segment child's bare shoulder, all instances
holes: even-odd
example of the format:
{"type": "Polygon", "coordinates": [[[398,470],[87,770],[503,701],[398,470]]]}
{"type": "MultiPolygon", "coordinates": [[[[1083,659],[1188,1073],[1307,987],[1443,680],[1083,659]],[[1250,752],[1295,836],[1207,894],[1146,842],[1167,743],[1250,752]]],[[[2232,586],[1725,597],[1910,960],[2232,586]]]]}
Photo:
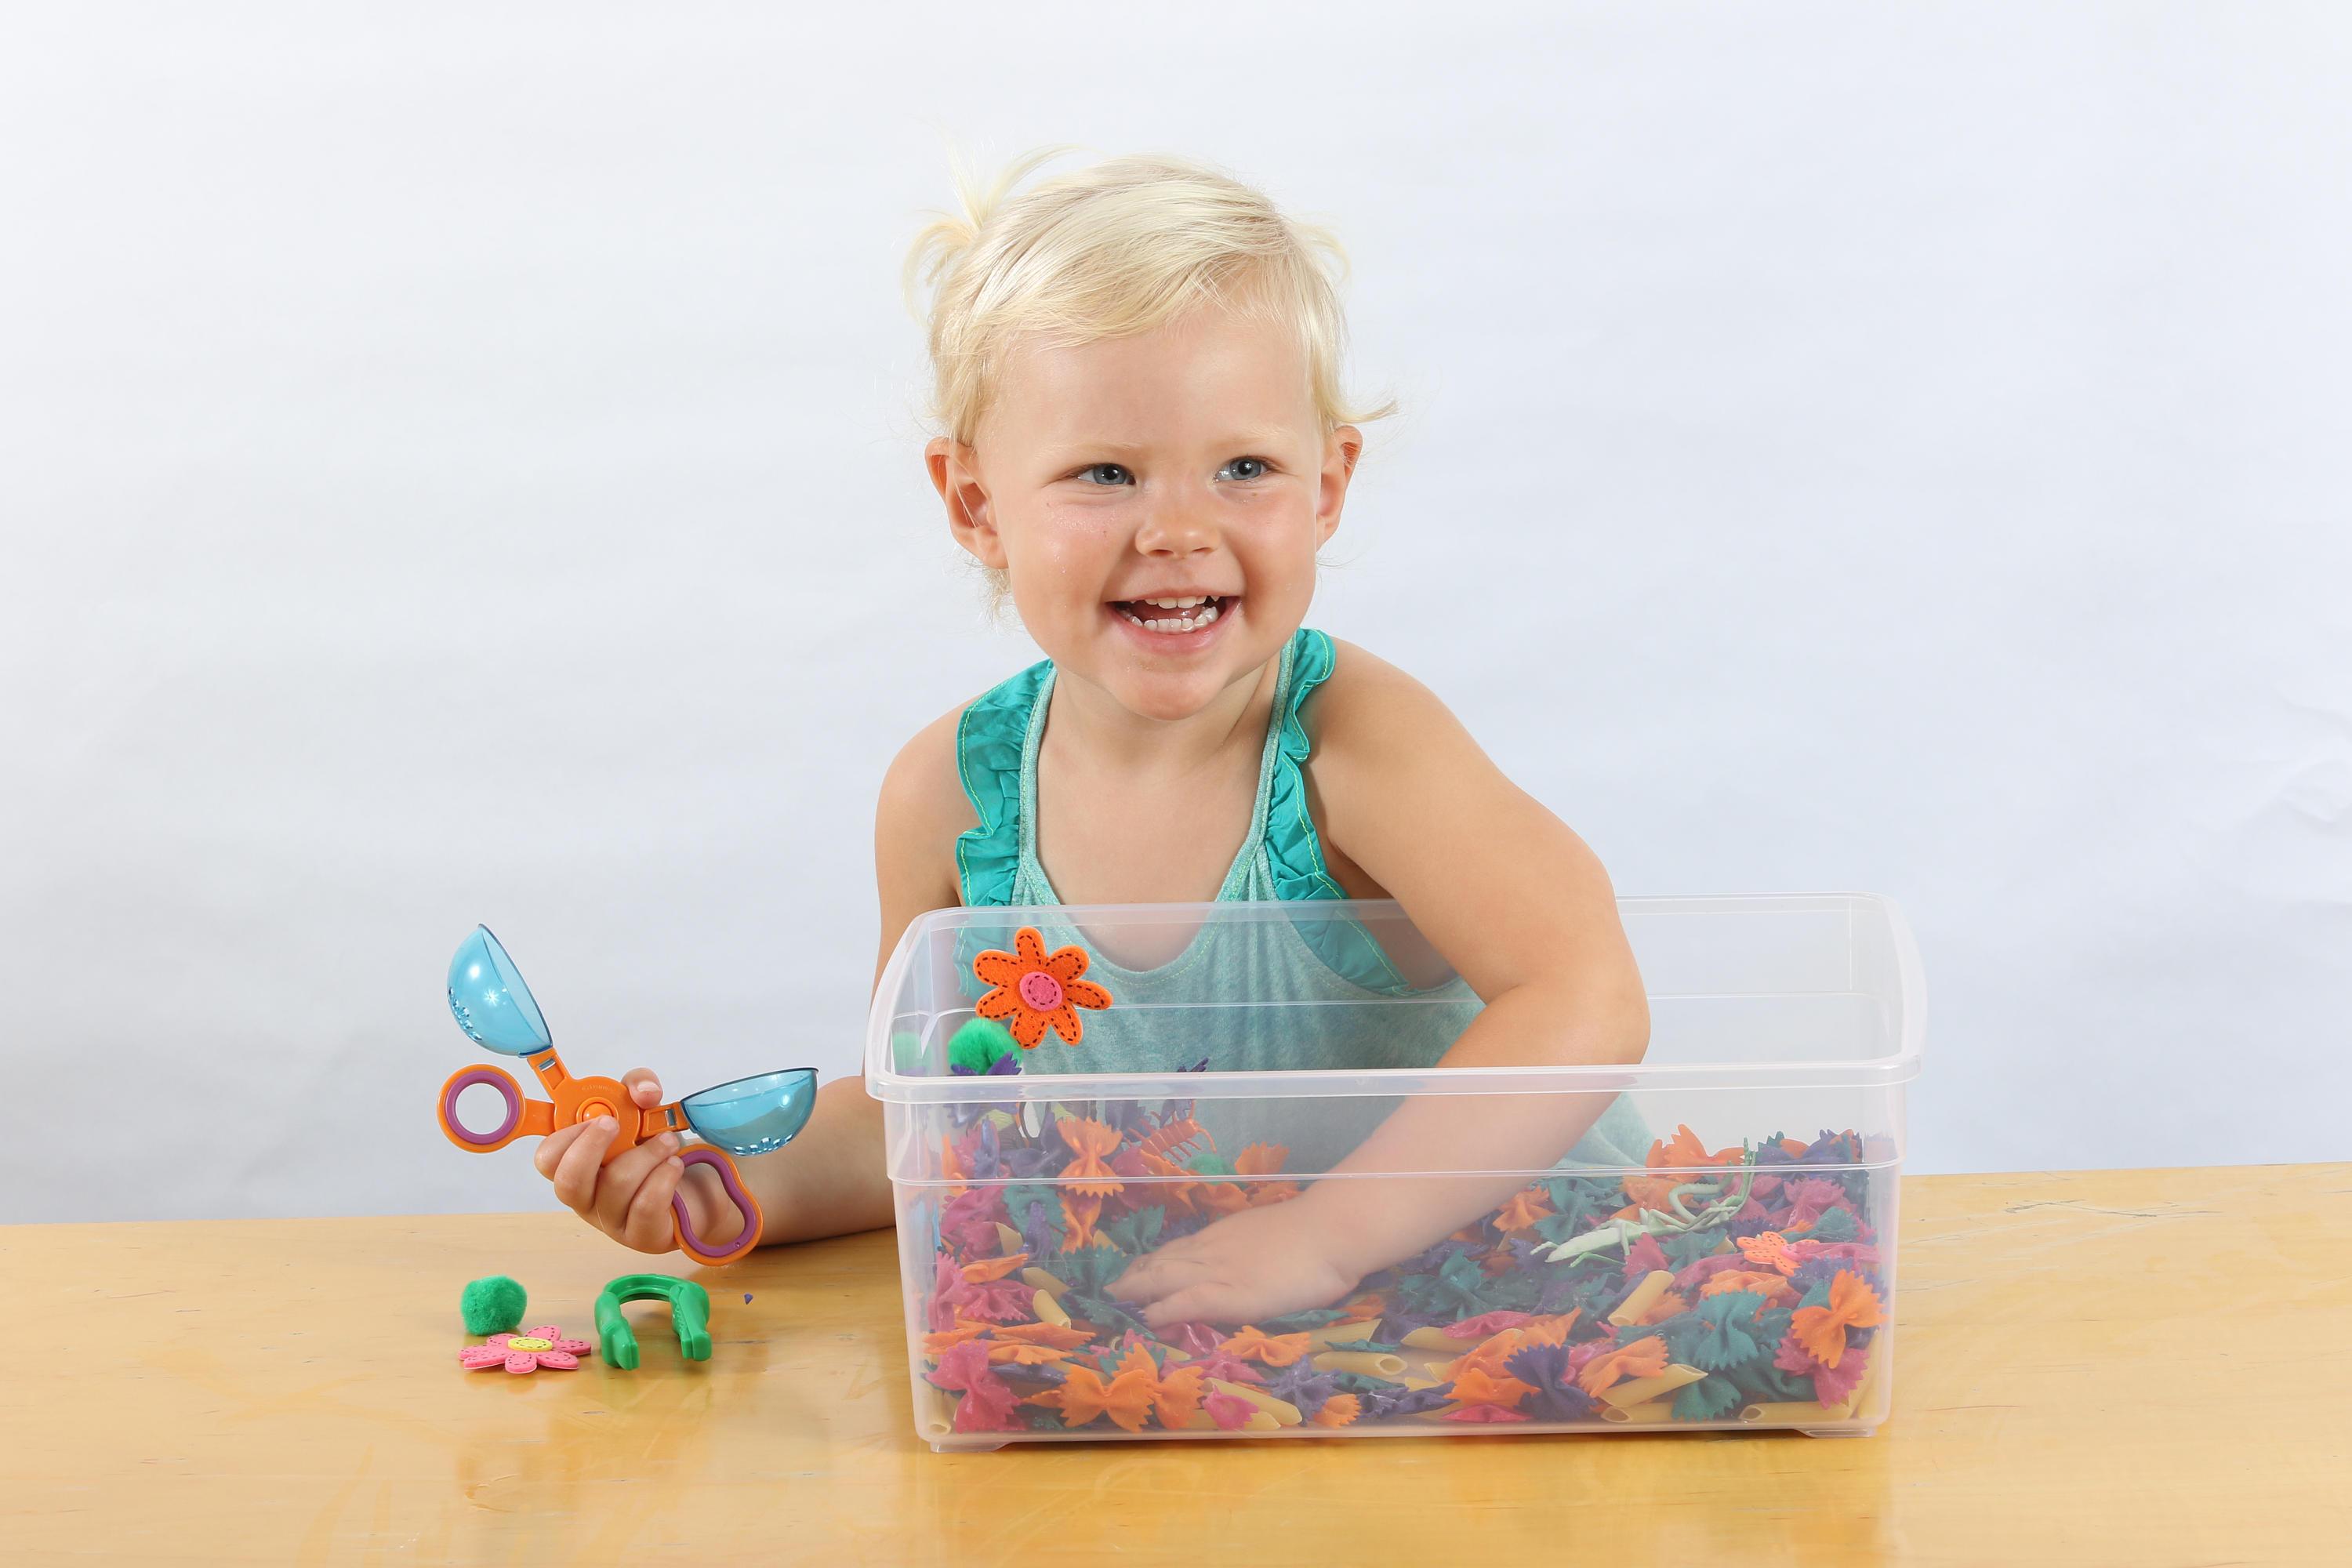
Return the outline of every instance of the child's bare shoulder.
{"type": "Polygon", "coordinates": [[[1301,710],[1318,760],[1343,764],[1396,752],[1395,742],[1403,736],[1414,736],[1424,747],[1443,748],[1467,738],[1454,716],[1428,687],[1402,668],[1359,646],[1335,637],[1333,668],[1328,679],[1308,696],[1301,710]]]}
{"type": "Polygon", "coordinates": [[[877,807],[877,835],[917,843],[945,844],[977,823],[977,816],[962,784],[958,755],[960,722],[967,704],[960,704],[918,731],[897,753],[884,774],[877,807]]]}

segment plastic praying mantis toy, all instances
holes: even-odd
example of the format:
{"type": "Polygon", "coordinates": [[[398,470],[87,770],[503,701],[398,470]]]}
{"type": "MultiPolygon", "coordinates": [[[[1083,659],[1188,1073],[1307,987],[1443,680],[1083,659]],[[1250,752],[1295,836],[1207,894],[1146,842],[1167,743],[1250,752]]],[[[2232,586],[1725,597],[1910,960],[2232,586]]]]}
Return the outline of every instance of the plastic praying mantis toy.
{"type": "Polygon", "coordinates": [[[676,1239],[688,1257],[709,1267],[728,1264],[747,1254],[759,1242],[763,1216],[730,1157],[761,1154],[783,1146],[805,1125],[814,1103],[816,1073],[811,1068],[784,1069],[720,1084],[651,1110],[639,1110],[625,1086],[610,1077],[572,1078],[559,1058],[541,1010],[504,948],[486,926],[478,926],[458,947],[448,972],[447,1001],[456,1020],[473,1042],[494,1052],[525,1058],[552,1101],[526,1100],[513,1074],[486,1065],[459,1069],[444,1083],[436,1104],[440,1127],[452,1142],[469,1152],[488,1153],[525,1136],[545,1136],[562,1127],[612,1116],[619,1129],[603,1158],[607,1163],[629,1148],[664,1132],[691,1131],[704,1142],[686,1146],[678,1156],[685,1163],[711,1165],[744,1223],[740,1237],[724,1247],[709,1246],[697,1234],[682,1195],[672,1198],[676,1239]],[[458,1119],[457,1097],[477,1083],[495,1089],[505,1101],[504,1119],[488,1131],[475,1131],[458,1119]]]}

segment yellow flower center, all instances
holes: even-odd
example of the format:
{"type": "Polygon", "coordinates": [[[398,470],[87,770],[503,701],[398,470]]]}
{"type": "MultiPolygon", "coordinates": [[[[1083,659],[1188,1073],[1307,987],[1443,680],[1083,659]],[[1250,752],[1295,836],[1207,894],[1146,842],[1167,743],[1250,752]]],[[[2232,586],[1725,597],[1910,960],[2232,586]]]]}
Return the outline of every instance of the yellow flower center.
{"type": "Polygon", "coordinates": [[[551,1349],[553,1342],[541,1338],[519,1335],[509,1338],[507,1348],[513,1351],[536,1352],[551,1349]]]}

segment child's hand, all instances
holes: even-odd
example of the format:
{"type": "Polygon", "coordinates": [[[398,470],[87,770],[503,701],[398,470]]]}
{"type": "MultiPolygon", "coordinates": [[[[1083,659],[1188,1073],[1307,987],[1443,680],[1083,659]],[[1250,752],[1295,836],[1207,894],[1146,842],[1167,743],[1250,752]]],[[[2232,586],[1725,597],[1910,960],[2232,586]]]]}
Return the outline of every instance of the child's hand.
{"type": "Polygon", "coordinates": [[[1138,1259],[1109,1288],[1114,1298],[1145,1304],[1141,1316],[1154,1329],[1189,1321],[1244,1323],[1336,1303],[1355,1287],[1361,1274],[1340,1258],[1331,1229],[1300,1199],[1238,1212],[1138,1259]]]}
{"type": "MultiPolygon", "coordinates": [[[[712,1169],[699,1164],[688,1172],[677,1156],[682,1144],[677,1133],[667,1132],[625,1152],[607,1164],[601,1163],[618,1130],[610,1117],[561,1128],[542,1141],[535,1157],[536,1169],[551,1180],[557,1198],[597,1228],[631,1248],[650,1253],[667,1252],[677,1246],[671,1199],[682,1193],[698,1236],[711,1247],[722,1247],[741,1234],[741,1218],[712,1169]]],[[[650,1070],[636,1068],[622,1079],[638,1108],[649,1110],[661,1104],[660,1085],[650,1070]]]]}

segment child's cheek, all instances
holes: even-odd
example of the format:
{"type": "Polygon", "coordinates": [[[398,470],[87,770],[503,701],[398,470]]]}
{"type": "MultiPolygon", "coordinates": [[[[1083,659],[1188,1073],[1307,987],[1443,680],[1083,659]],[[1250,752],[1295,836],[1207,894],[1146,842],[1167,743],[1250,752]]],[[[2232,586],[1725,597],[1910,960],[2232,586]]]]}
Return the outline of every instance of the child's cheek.
{"type": "Polygon", "coordinates": [[[1106,586],[1112,563],[1108,558],[1117,545],[1117,529],[1113,521],[1096,509],[1072,508],[1054,515],[1038,531],[1035,554],[1053,592],[1084,595],[1091,603],[1106,586]]]}

